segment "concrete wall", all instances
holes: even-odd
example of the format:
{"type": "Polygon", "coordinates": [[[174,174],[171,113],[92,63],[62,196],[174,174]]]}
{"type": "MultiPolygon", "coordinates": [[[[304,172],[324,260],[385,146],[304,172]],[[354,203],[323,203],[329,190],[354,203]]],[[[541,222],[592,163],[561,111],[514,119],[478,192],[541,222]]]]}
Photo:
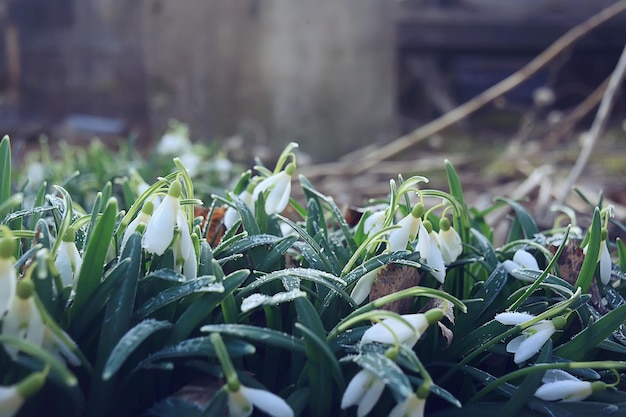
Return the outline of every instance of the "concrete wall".
{"type": "Polygon", "coordinates": [[[252,130],[256,133],[256,140],[265,141],[275,150],[291,140],[300,142],[302,150],[323,159],[332,159],[348,151],[375,141],[392,137],[394,124],[394,41],[390,2],[386,0],[247,0],[243,1],[221,0],[146,0],[143,12],[142,36],[148,87],[148,102],[151,124],[157,133],[165,127],[170,116],[191,123],[193,137],[225,137],[252,130]]]}

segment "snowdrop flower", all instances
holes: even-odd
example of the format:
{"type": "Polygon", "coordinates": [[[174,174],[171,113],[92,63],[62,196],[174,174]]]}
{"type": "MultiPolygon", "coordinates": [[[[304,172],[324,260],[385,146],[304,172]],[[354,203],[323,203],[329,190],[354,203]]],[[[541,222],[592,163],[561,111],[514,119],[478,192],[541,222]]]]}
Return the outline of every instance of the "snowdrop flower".
{"type": "Polygon", "coordinates": [[[561,401],[568,402],[584,400],[594,392],[600,391],[606,389],[607,385],[600,381],[590,382],[580,380],[566,372],[559,370],[548,370],[542,380],[544,384],[537,389],[534,395],[539,398],[546,401],[561,401]]]}
{"type": "Polygon", "coordinates": [[[423,222],[425,227],[428,232],[430,248],[429,247],[428,256],[425,260],[428,265],[435,269],[430,273],[437,281],[443,284],[445,280],[446,270],[445,263],[440,250],[440,243],[437,234],[432,229],[431,222],[427,220],[423,222]]]}
{"type": "Polygon", "coordinates": [[[376,404],[383,391],[385,384],[377,375],[365,369],[361,369],[353,378],[348,385],[341,400],[341,408],[344,409],[354,405],[358,405],[357,412],[357,417],[362,417],[368,414],[376,404]]]}
{"type": "Polygon", "coordinates": [[[123,253],[125,247],[131,235],[136,231],[139,224],[147,225],[151,219],[154,208],[154,203],[151,201],[146,201],[143,205],[141,210],[139,214],[131,221],[125,230],[122,239],[120,246],[120,253],[123,253]]]}
{"type": "Polygon", "coordinates": [[[30,375],[15,385],[7,386],[0,386],[0,417],[12,417],[19,411],[25,400],[38,392],[44,385],[47,372],[38,372],[30,375]]]}
{"type": "Polygon", "coordinates": [[[611,277],[612,263],[610,253],[607,245],[608,233],[607,229],[603,229],[602,234],[602,239],[600,245],[600,252],[599,256],[598,261],[600,265],[600,276],[601,282],[606,286],[609,282],[611,277]]]}
{"type": "Polygon", "coordinates": [[[373,284],[376,280],[380,271],[382,270],[384,266],[381,266],[363,275],[357,282],[352,291],[350,295],[356,304],[362,304],[369,295],[373,284]]]}
{"type": "Polygon", "coordinates": [[[198,154],[191,150],[183,154],[179,154],[179,158],[182,164],[185,168],[191,177],[195,177],[198,173],[201,167],[202,159],[198,154]]]}
{"type": "Polygon", "coordinates": [[[291,179],[297,166],[293,163],[289,163],[284,170],[264,179],[254,188],[253,195],[253,199],[255,203],[258,198],[259,194],[264,193],[269,190],[265,202],[265,210],[268,215],[281,212],[288,206],[291,190],[291,179]]]}
{"type": "MultiPolygon", "coordinates": [[[[24,278],[18,282],[16,295],[13,299],[10,307],[3,321],[2,330],[2,334],[20,338],[36,346],[41,347],[44,340],[44,324],[41,316],[34,299],[34,293],[35,289],[34,284],[30,278],[24,278]]],[[[17,359],[18,349],[5,343],[4,347],[7,352],[13,359],[17,359]]]]}
{"type": "Polygon", "coordinates": [[[386,215],[386,210],[379,210],[369,215],[364,221],[363,228],[363,232],[368,235],[375,233],[382,228],[386,215]]]}
{"type": "Polygon", "coordinates": [[[55,260],[55,265],[59,272],[63,287],[74,286],[79,275],[82,265],[82,258],[75,243],[76,236],[76,232],[74,228],[70,226],[63,237],[55,260]]]}
{"type": "Polygon", "coordinates": [[[540,270],[537,262],[533,255],[525,250],[521,249],[515,252],[512,260],[505,260],[502,264],[506,271],[514,277],[521,280],[525,280],[529,279],[526,276],[518,274],[517,271],[519,269],[524,268],[536,270],[540,270]]]}
{"type": "Polygon", "coordinates": [[[419,203],[414,206],[412,210],[408,215],[398,222],[399,228],[391,230],[389,237],[389,251],[405,250],[408,243],[412,242],[417,236],[418,240],[417,248],[422,258],[427,258],[430,250],[430,240],[428,233],[421,220],[423,214],[425,209],[423,204],[419,203]]]}
{"type": "Polygon", "coordinates": [[[439,321],[443,318],[443,310],[435,308],[427,311],[426,313],[410,314],[402,315],[401,318],[393,317],[385,319],[381,322],[377,323],[367,330],[366,330],[361,339],[361,343],[369,343],[376,342],[388,344],[396,344],[396,342],[406,345],[408,347],[413,347],[421,336],[429,326],[439,321]]]}
{"type": "Polygon", "coordinates": [[[178,239],[174,242],[173,250],[178,271],[181,272],[181,266],[183,273],[188,280],[194,280],[197,276],[197,266],[198,266],[196,253],[195,249],[194,240],[189,233],[186,225],[181,228],[183,231],[178,239]]]}
{"type": "Polygon", "coordinates": [[[426,398],[419,398],[417,394],[413,393],[413,394],[409,396],[402,402],[397,404],[390,412],[389,417],[423,417],[424,413],[426,398]]]}
{"type": "MultiPolygon", "coordinates": [[[[224,213],[223,222],[226,229],[230,229],[240,218],[240,213],[235,207],[229,206],[224,213]]],[[[250,210],[253,214],[255,209],[254,207],[255,200],[251,191],[247,189],[242,191],[238,196],[250,210]]]]}
{"type": "Polygon", "coordinates": [[[270,415],[277,417],[294,417],[294,413],[290,406],[280,397],[272,393],[265,390],[252,388],[241,385],[225,345],[219,333],[211,333],[210,338],[223,371],[226,378],[226,384],[224,388],[227,390],[228,398],[228,408],[230,417],[247,417],[251,415],[255,406],[270,415]]]}
{"type": "Polygon", "coordinates": [[[14,261],[13,254],[16,248],[16,244],[11,235],[9,233],[0,239],[0,320],[7,311],[12,303],[16,291],[17,281],[17,274],[14,268],[14,261]]]}
{"type": "Polygon", "coordinates": [[[270,415],[277,417],[293,417],[294,413],[290,406],[280,397],[272,393],[265,390],[252,388],[239,385],[239,389],[235,391],[228,390],[228,408],[230,417],[247,417],[251,415],[254,407],[255,406],[270,415]]]}
{"type": "Polygon", "coordinates": [[[174,181],[170,186],[167,195],[156,209],[147,225],[146,230],[142,242],[144,249],[148,252],[154,253],[161,256],[174,240],[174,231],[177,226],[180,231],[181,237],[182,253],[187,254],[190,247],[189,229],[182,209],[180,205],[180,200],[182,193],[182,186],[179,181],[174,181]]]}
{"type": "MultiPolygon", "coordinates": [[[[527,360],[537,353],[545,343],[557,330],[563,328],[567,320],[563,317],[555,317],[551,320],[543,320],[522,330],[522,334],[509,342],[506,347],[507,352],[514,353],[514,363],[519,364],[527,360]]],[[[495,320],[506,325],[521,325],[536,317],[528,313],[516,312],[506,312],[495,315],[495,320]]]]}
{"type": "Polygon", "coordinates": [[[459,235],[453,227],[451,227],[449,219],[444,216],[440,221],[439,225],[440,229],[438,233],[438,237],[439,247],[445,264],[448,265],[456,260],[463,250],[462,241],[459,235]]]}
{"type": "Polygon", "coordinates": [[[162,137],[156,149],[159,154],[164,155],[180,155],[191,152],[192,146],[188,136],[189,134],[189,128],[184,124],[175,122],[167,132],[162,137]]]}

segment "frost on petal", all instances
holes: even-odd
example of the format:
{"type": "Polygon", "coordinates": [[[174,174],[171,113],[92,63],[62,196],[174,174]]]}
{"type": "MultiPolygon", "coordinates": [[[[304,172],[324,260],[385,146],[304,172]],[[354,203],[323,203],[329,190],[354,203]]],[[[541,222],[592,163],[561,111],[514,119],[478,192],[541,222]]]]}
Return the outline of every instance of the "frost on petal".
{"type": "Polygon", "coordinates": [[[535,396],[546,401],[577,401],[585,399],[592,394],[592,385],[589,381],[573,380],[564,380],[547,383],[539,387],[535,392],[535,396]]]}
{"type": "Polygon", "coordinates": [[[531,314],[522,312],[503,312],[505,313],[500,313],[495,316],[495,320],[505,325],[518,325],[526,322],[534,318],[535,316],[531,314]]]}
{"type": "Polygon", "coordinates": [[[290,406],[280,397],[268,391],[260,389],[257,389],[241,386],[241,390],[244,396],[255,406],[267,413],[275,417],[293,417],[294,413],[290,406]]]}
{"type": "Polygon", "coordinates": [[[516,251],[513,257],[513,261],[522,267],[530,269],[539,270],[538,264],[535,258],[528,252],[521,249],[516,251]]]}
{"type": "Polygon", "coordinates": [[[609,283],[611,276],[612,263],[610,253],[607,246],[605,241],[601,242],[599,261],[600,265],[600,275],[601,281],[605,286],[609,283]]]}
{"type": "Polygon", "coordinates": [[[537,353],[545,343],[554,333],[555,329],[551,322],[546,322],[531,327],[526,331],[535,331],[528,336],[525,340],[521,342],[515,353],[514,358],[515,363],[519,364],[527,360],[537,353]]]}
{"type": "Polygon", "coordinates": [[[378,274],[383,267],[379,267],[367,273],[360,278],[357,282],[352,291],[350,295],[355,302],[355,303],[360,305],[369,296],[372,285],[376,281],[378,274]]]}
{"type": "Polygon", "coordinates": [[[180,210],[179,199],[171,196],[167,195],[155,210],[146,228],[146,231],[143,237],[143,246],[146,251],[162,255],[169,246],[174,236],[174,228],[176,224],[179,210],[180,210]]]}

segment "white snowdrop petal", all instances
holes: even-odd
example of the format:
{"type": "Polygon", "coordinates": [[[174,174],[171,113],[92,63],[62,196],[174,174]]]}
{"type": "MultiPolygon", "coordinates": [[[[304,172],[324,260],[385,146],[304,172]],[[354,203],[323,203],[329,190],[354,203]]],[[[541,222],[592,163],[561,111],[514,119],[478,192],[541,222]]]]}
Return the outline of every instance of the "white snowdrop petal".
{"type": "Polygon", "coordinates": [[[143,237],[143,246],[146,251],[162,255],[172,242],[174,235],[174,228],[176,224],[179,210],[179,199],[171,196],[167,195],[155,210],[151,219],[146,228],[146,231],[143,237]]]}
{"type": "Polygon", "coordinates": [[[369,295],[371,290],[371,287],[376,280],[379,272],[383,267],[379,267],[367,273],[360,278],[355,285],[350,295],[356,304],[362,304],[369,295]]]}
{"type": "Polygon", "coordinates": [[[574,401],[581,400],[592,394],[592,387],[590,382],[578,380],[567,380],[561,381],[547,383],[539,387],[534,395],[546,401],[557,401],[561,400],[568,401],[574,401]]]}
{"type": "Polygon", "coordinates": [[[500,313],[495,316],[495,320],[503,324],[508,325],[518,325],[526,322],[534,318],[535,316],[531,314],[522,312],[503,312],[505,313],[500,313]]]}
{"type": "Polygon", "coordinates": [[[530,269],[539,270],[538,264],[535,258],[528,252],[520,249],[516,251],[513,257],[513,261],[520,265],[522,267],[530,269]]]}
{"type": "Polygon", "coordinates": [[[13,266],[13,261],[9,259],[0,258],[0,317],[2,317],[9,308],[15,295],[17,283],[17,277],[16,272],[13,266]]]}
{"type": "Polygon", "coordinates": [[[244,395],[251,401],[253,405],[265,412],[275,417],[293,417],[294,413],[290,406],[280,397],[266,390],[256,389],[242,386],[241,389],[244,395]]]}
{"type": "Polygon", "coordinates": [[[527,337],[520,345],[515,353],[514,360],[517,364],[521,363],[530,358],[538,352],[549,338],[554,334],[555,330],[552,325],[551,328],[547,328],[536,331],[535,333],[527,337]]]}
{"type": "Polygon", "coordinates": [[[372,377],[376,377],[371,372],[364,369],[361,369],[352,379],[346,388],[342,397],[341,406],[342,409],[358,404],[361,400],[366,392],[372,377]]]}
{"type": "Polygon", "coordinates": [[[607,246],[605,241],[602,241],[601,244],[599,261],[600,265],[600,275],[601,281],[605,286],[609,283],[611,276],[612,263],[610,253],[607,246]]]}
{"type": "Polygon", "coordinates": [[[357,411],[357,416],[362,417],[366,416],[374,407],[378,401],[385,387],[385,383],[377,377],[373,375],[373,378],[370,382],[370,384],[364,396],[361,400],[358,406],[357,411]]]}

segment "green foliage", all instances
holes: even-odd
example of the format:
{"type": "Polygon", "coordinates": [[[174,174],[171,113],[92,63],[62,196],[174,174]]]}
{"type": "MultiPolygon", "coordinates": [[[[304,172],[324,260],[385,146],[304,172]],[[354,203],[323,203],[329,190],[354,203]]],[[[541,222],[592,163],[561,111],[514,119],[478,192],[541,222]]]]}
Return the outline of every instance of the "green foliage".
{"type": "MultiPolygon", "coordinates": [[[[621,282],[626,256],[624,242],[608,239],[618,265],[612,265],[609,285],[598,279],[606,266],[601,250],[612,212],[610,207],[593,207],[593,219],[584,239],[572,227],[541,231],[529,211],[519,201],[500,199],[482,213],[467,207],[460,178],[451,163],[445,162],[449,191],[419,188],[425,177],[390,180],[390,194],[381,209],[368,206],[357,224],[349,224],[331,196],[324,195],[304,176],[297,178],[305,200],[289,202],[294,211],[267,210],[278,205],[281,182],[296,160],[290,143],[273,170],[262,166],[244,173],[232,193],[206,185],[219,182],[187,170],[184,158],[158,162],[155,155],[141,171],[141,177],[158,179],[139,190],[140,177],[130,169],[140,157],[128,146],[114,154],[97,142],[82,150],[65,146],[60,159],[51,159],[44,142],[41,153],[31,157],[43,162],[44,179],[24,187],[26,171],[12,169],[9,138],[0,141],[0,242],[15,242],[0,261],[0,279],[9,282],[11,270],[24,282],[32,282],[35,293],[18,299],[33,304],[41,323],[25,335],[11,332],[14,307],[0,305],[0,385],[12,386],[34,371],[45,372],[46,384],[22,409],[18,416],[55,415],[201,416],[222,415],[230,397],[243,387],[267,390],[285,401],[297,416],[356,415],[355,406],[340,410],[351,380],[363,370],[386,385],[371,414],[384,415],[408,398],[426,399],[426,415],[451,416],[479,413],[486,415],[607,415],[622,412],[626,397],[621,375],[626,368],[625,287],[621,282]],[[534,396],[548,370],[563,369],[582,381],[603,381],[612,387],[577,405],[546,401],[534,396]],[[532,350],[530,358],[515,364],[509,343],[521,335],[529,339],[551,322],[556,330],[532,350]],[[497,248],[485,214],[502,206],[511,209],[512,221],[506,244],[497,248]],[[210,218],[222,204],[237,218],[219,240],[220,229],[209,231],[210,218]],[[458,249],[461,254],[441,265],[424,247],[424,223],[432,226],[430,252],[458,249]],[[578,269],[561,276],[561,267],[573,263],[566,246],[586,247],[586,254],[578,269]],[[208,395],[199,402],[191,403],[179,393],[198,382],[208,395]],[[207,219],[192,217],[198,194],[212,203],[207,219]],[[425,207],[426,214],[399,222],[428,197],[443,203],[425,207]],[[406,250],[390,251],[388,240],[406,231],[406,250]],[[500,322],[504,312],[527,313],[523,322],[500,322]],[[244,192],[274,181],[270,186],[247,199],[244,192]],[[150,215],[141,211],[148,200],[158,207],[150,215]],[[520,252],[534,259],[537,267],[521,263],[520,252]],[[460,240],[444,235],[449,223],[460,240]],[[83,265],[77,263],[68,246],[74,248],[83,265]],[[44,341],[30,337],[41,329],[44,341]],[[27,204],[18,189],[30,194],[27,204]],[[147,234],[158,223],[158,234],[147,234]],[[443,269],[444,283],[435,277],[443,269]]],[[[171,134],[179,139],[186,134],[183,125],[174,125],[171,134]]]]}

